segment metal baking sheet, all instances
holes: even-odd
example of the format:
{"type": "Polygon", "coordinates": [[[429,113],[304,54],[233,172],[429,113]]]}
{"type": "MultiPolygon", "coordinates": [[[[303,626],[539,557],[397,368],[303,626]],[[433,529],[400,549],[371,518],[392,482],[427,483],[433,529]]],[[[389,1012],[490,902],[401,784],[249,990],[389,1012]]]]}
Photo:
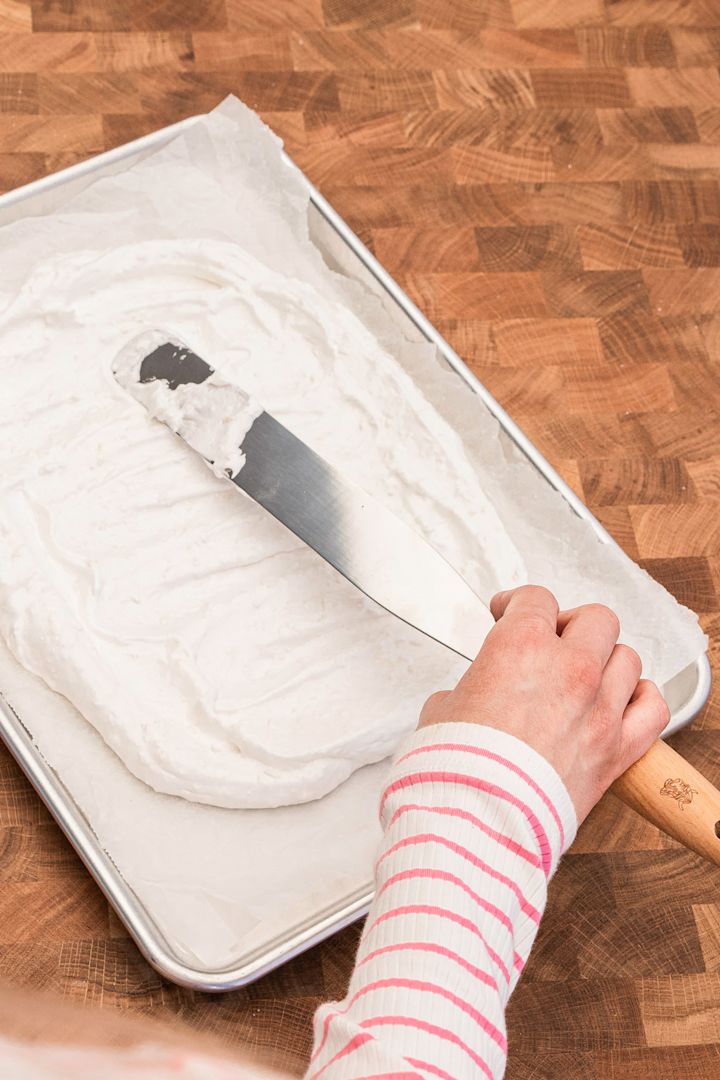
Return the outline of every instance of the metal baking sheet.
{"type": "MultiPolygon", "coordinates": [[[[111,852],[103,850],[89,822],[58,775],[45,760],[34,742],[31,729],[0,699],[0,734],[149,962],[166,977],[178,983],[206,991],[230,990],[252,981],[365,914],[373,895],[369,881],[301,924],[288,925],[285,931],[221,970],[208,970],[189,963],[160,930],[147,906],[142,904],[114,865],[111,852]]],[[[415,332],[434,344],[445,361],[482,400],[512,440],[551,485],[560,492],[576,514],[589,522],[603,543],[615,543],[574,492],[565,483],[447,343],[310,182],[303,178],[310,196],[312,237],[327,257],[345,272],[363,279],[393,303],[398,318],[407,320],[415,332]]],[[[191,118],[43,179],[0,197],[0,226],[27,214],[40,215],[52,212],[54,207],[101,176],[116,172],[161,147],[196,119],[191,118]]],[[[710,668],[707,654],[678,674],[664,689],[672,711],[668,734],[687,723],[704,705],[710,689],[710,668]]],[[[288,167],[296,168],[287,157],[288,167]]]]}

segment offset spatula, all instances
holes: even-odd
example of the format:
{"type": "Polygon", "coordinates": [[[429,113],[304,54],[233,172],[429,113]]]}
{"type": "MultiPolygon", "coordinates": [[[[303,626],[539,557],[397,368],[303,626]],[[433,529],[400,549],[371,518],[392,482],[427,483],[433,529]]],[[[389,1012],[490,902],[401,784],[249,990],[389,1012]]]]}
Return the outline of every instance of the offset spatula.
{"type": "Polygon", "coordinates": [[[119,383],[206,459],[219,474],[223,473],[376,603],[470,661],[475,657],[493,621],[489,610],[451,565],[400,519],[339,472],[251,399],[242,389],[225,381],[213,368],[184,345],[161,331],[150,331],[131,341],[117,357],[112,368],[119,383]]]}
{"type": "MultiPolygon", "coordinates": [[[[320,555],[364,593],[394,615],[471,661],[494,622],[488,608],[449,563],[417,533],[324,460],[235,385],[227,382],[208,363],[176,339],[160,330],[147,332],[130,342],[117,357],[112,368],[119,383],[206,459],[216,473],[226,476],[320,555]]],[[[720,864],[720,792],[671,748],[659,741],[614,784],[613,791],[647,819],[691,849],[720,864]]]]}

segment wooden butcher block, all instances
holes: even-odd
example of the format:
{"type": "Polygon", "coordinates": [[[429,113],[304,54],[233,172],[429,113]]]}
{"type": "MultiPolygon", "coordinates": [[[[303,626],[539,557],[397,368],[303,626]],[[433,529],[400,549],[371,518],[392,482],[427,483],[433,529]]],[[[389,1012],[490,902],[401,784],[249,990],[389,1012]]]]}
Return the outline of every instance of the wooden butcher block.
{"type": "MultiPolygon", "coordinates": [[[[633,558],[701,616],[717,663],[720,613],[720,4],[705,0],[146,0],[0,0],[0,189],[6,190],[196,112],[206,111],[232,91],[263,115],[298,162],[633,558]]],[[[663,1075],[715,1080],[720,1074],[720,870],[680,847],[608,795],[586,821],[551,885],[550,903],[530,962],[510,1005],[508,1080],[639,1080],[663,1075]]],[[[272,1059],[300,1073],[308,1055],[311,1012],[322,999],[343,995],[360,929],[352,927],[245,990],[214,999],[166,983],[145,963],[7,753],[0,753],[0,981],[55,990],[67,999],[182,1022],[238,1046],[270,1049],[272,1059]]],[[[716,691],[704,713],[671,743],[716,784],[720,782],[720,692],[716,691]]]]}

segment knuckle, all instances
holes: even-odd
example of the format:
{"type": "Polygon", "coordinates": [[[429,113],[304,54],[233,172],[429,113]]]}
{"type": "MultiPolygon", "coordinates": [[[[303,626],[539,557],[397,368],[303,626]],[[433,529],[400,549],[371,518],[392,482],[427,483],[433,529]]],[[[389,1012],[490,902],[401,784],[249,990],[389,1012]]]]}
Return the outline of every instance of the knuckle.
{"type": "Polygon", "coordinates": [[[659,690],[657,692],[657,699],[655,703],[655,714],[657,723],[660,730],[664,729],[670,720],[671,715],[669,707],[659,690]]]}
{"type": "Polygon", "coordinates": [[[540,585],[528,584],[518,589],[518,592],[522,592],[523,596],[542,604],[552,603],[556,608],[558,606],[556,598],[552,592],[544,586],[540,585]]]}
{"type": "Polygon", "coordinates": [[[626,665],[635,672],[638,678],[642,670],[642,661],[638,653],[632,647],[622,644],[615,646],[626,665]]]}
{"type": "Polygon", "coordinates": [[[665,699],[656,684],[648,680],[641,680],[640,685],[644,692],[643,714],[648,725],[659,733],[665,728],[671,717],[670,709],[665,699]]]}
{"type": "Polygon", "coordinates": [[[516,627],[514,633],[515,642],[520,649],[527,650],[538,646],[549,636],[549,629],[546,619],[538,612],[529,611],[524,613],[522,621],[516,627]]]}
{"type": "Polygon", "coordinates": [[[618,617],[614,611],[606,605],[598,603],[587,605],[589,611],[593,612],[597,617],[602,618],[615,633],[619,635],[620,627],[620,622],[618,617]]]}

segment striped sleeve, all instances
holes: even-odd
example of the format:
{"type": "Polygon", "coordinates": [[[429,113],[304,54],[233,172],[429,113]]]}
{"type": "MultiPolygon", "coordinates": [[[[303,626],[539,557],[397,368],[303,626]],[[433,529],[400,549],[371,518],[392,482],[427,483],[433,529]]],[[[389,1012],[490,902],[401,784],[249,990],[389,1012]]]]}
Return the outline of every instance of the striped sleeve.
{"type": "Polygon", "coordinates": [[[464,1080],[469,1076],[496,1080],[504,1075],[507,1051],[504,1008],[530,953],[545,904],[549,879],[576,833],[577,821],[572,801],[560,777],[546,760],[525,743],[498,729],[463,723],[447,723],[423,727],[404,744],[390,772],[379,809],[385,836],[376,865],[376,892],[345,1001],[323,1005],[316,1014],[314,1051],[305,1080],[464,1080]]]}

